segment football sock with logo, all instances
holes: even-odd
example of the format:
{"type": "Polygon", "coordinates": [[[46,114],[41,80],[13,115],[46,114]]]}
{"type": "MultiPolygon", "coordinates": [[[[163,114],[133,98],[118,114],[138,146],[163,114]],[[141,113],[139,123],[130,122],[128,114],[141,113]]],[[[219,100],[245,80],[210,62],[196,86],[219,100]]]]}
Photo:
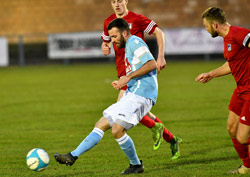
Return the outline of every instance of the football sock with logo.
{"type": "Polygon", "coordinates": [[[249,150],[249,146],[247,145],[243,145],[239,143],[236,139],[232,139],[232,141],[236,151],[238,154],[240,158],[243,162],[243,165],[248,168],[250,168],[250,161],[249,150]]]}
{"type": "MultiPolygon", "coordinates": [[[[174,137],[172,133],[165,127],[163,133],[163,137],[165,141],[170,142],[173,138],[174,137]]],[[[156,122],[162,123],[162,122],[157,116],[155,119],[155,123],[156,122]]]]}
{"type": "Polygon", "coordinates": [[[80,155],[94,147],[95,145],[99,143],[102,138],[104,134],[104,133],[101,129],[97,128],[94,128],[90,134],[85,138],[75,150],[70,153],[74,156],[78,156],[76,157],[80,156],[80,155]]]}
{"type": "Polygon", "coordinates": [[[140,123],[149,128],[151,128],[155,126],[155,121],[150,118],[149,116],[145,115],[140,122],[140,123]]]}
{"type": "Polygon", "coordinates": [[[130,161],[130,164],[135,165],[139,165],[141,164],[136,152],[136,150],[132,139],[125,133],[126,134],[121,137],[122,138],[116,139],[116,140],[120,146],[122,150],[126,155],[130,161]]]}

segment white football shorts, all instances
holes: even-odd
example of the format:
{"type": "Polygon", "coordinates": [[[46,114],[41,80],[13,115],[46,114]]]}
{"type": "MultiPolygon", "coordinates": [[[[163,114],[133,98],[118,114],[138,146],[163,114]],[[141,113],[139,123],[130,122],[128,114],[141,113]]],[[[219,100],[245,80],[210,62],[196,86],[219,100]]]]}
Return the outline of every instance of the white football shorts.
{"type": "Polygon", "coordinates": [[[151,109],[153,105],[153,101],[150,99],[143,97],[140,96],[130,92],[126,92],[120,100],[120,101],[114,104],[113,104],[103,111],[103,116],[108,119],[109,122],[111,127],[112,127],[114,123],[116,123],[122,126],[127,130],[137,125],[140,121],[151,109]]]}

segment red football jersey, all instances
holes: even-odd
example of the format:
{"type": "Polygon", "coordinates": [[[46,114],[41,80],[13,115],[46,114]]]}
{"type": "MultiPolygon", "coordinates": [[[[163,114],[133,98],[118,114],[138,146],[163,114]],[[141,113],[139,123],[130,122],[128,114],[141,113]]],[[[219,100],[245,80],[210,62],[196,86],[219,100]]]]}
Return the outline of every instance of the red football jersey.
{"type": "Polygon", "coordinates": [[[243,93],[241,92],[249,91],[250,93],[250,49],[245,46],[244,45],[244,39],[250,34],[250,30],[240,27],[235,26],[231,26],[228,34],[225,36],[224,41],[224,56],[228,62],[232,72],[232,74],[237,84],[237,86],[238,92],[243,93]]]}
{"type": "MultiPolygon", "coordinates": [[[[123,17],[124,21],[125,19],[129,25],[131,34],[134,35],[135,35],[145,40],[144,37],[144,32],[149,33],[147,34],[152,34],[157,26],[158,26],[154,21],[149,19],[143,15],[137,14],[133,12],[129,11],[127,15],[123,17]]],[[[115,51],[115,53],[116,59],[115,57],[117,72],[119,77],[126,75],[125,66],[124,60],[125,54],[124,48],[120,49],[118,49],[113,43],[113,47],[115,51]]],[[[110,42],[111,40],[110,36],[109,36],[107,28],[110,22],[115,19],[117,18],[115,14],[113,14],[106,19],[105,18],[104,25],[104,31],[101,37],[105,42],[110,42]]]]}

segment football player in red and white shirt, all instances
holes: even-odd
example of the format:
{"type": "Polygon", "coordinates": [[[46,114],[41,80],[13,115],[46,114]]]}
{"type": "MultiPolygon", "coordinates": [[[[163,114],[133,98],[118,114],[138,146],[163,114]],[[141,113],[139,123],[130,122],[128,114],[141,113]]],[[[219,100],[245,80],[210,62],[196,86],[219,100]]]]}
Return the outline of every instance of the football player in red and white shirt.
{"type": "MultiPolygon", "coordinates": [[[[139,37],[144,40],[144,33],[153,34],[156,38],[158,46],[158,50],[157,67],[158,73],[165,67],[166,63],[164,56],[165,41],[164,34],[161,29],[159,29],[157,24],[153,21],[142,15],[132,12],[127,9],[128,0],[111,0],[111,5],[115,13],[111,15],[105,19],[104,24],[104,31],[101,37],[103,41],[102,46],[102,50],[105,56],[106,55],[110,54],[111,39],[108,33],[107,27],[111,21],[117,18],[121,18],[125,19],[128,23],[130,27],[131,34],[139,37]]],[[[163,136],[164,140],[171,144],[172,155],[171,159],[176,159],[180,156],[179,149],[179,144],[182,140],[180,138],[173,136],[173,134],[164,127],[163,136]]],[[[119,78],[126,75],[125,66],[124,60],[125,54],[124,48],[118,49],[113,43],[113,47],[115,52],[115,60],[116,64],[117,72],[119,78]]],[[[162,127],[161,120],[151,113],[150,113],[142,119],[140,123],[141,123],[149,128],[153,131],[157,130],[158,125],[162,127]]],[[[118,96],[118,101],[126,91],[127,87],[122,87],[118,96]]],[[[155,141],[153,146],[155,150],[159,148],[159,142],[155,141]]]]}
{"type": "Polygon", "coordinates": [[[229,172],[232,173],[239,173],[241,174],[250,173],[250,156],[249,152],[250,134],[250,48],[250,30],[240,27],[232,26],[226,21],[225,12],[217,7],[211,7],[204,11],[202,16],[204,25],[207,31],[214,37],[220,36],[224,38],[224,56],[227,61],[222,66],[207,73],[203,73],[197,76],[195,80],[199,82],[205,83],[209,81],[213,78],[223,76],[231,73],[236,81],[237,86],[233,93],[229,106],[229,112],[227,124],[227,129],[236,150],[243,163],[240,167],[235,170],[229,172]]]}

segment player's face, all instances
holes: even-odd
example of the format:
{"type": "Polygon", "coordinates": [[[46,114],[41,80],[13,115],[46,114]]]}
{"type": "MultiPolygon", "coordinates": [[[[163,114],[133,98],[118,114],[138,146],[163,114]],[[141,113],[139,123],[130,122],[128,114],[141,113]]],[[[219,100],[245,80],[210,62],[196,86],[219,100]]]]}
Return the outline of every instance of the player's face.
{"type": "Polygon", "coordinates": [[[218,36],[218,33],[210,22],[209,24],[209,20],[208,22],[204,17],[203,21],[203,25],[204,25],[206,30],[210,33],[213,38],[218,36]]]}
{"type": "Polygon", "coordinates": [[[114,11],[116,15],[120,17],[120,16],[123,17],[123,16],[127,11],[127,5],[128,1],[126,0],[111,0],[111,4],[114,11]]]}
{"type": "Polygon", "coordinates": [[[111,38],[112,43],[116,45],[117,48],[124,48],[125,46],[125,40],[122,34],[118,28],[114,27],[112,29],[108,31],[109,33],[109,35],[111,38]]]}

